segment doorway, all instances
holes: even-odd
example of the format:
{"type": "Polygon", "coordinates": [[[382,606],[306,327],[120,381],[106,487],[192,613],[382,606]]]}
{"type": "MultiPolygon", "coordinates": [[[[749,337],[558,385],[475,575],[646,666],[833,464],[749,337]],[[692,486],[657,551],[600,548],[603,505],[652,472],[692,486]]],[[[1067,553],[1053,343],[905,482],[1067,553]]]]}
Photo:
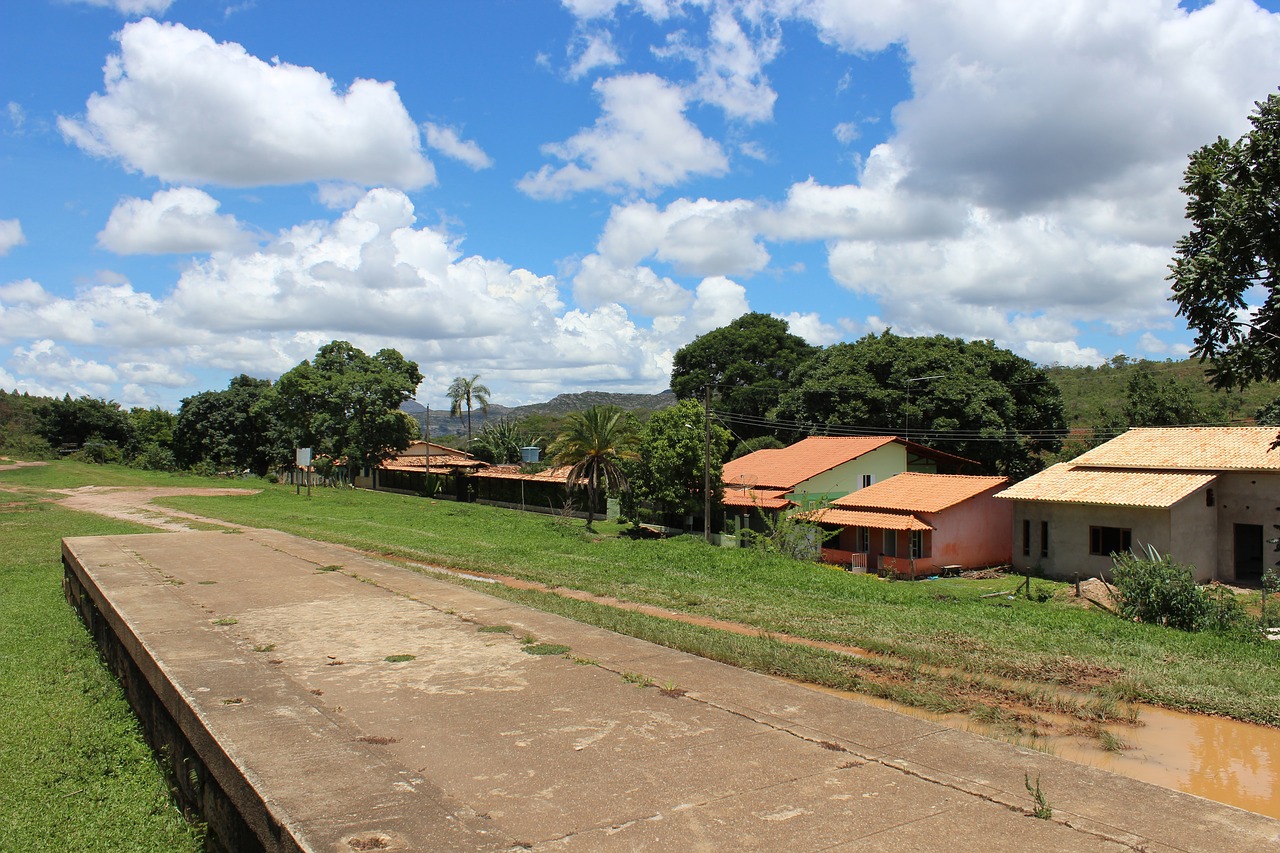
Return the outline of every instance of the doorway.
{"type": "Polygon", "coordinates": [[[1263,540],[1263,525],[1236,523],[1234,527],[1234,557],[1235,579],[1239,581],[1261,581],[1264,563],[1263,540]]]}

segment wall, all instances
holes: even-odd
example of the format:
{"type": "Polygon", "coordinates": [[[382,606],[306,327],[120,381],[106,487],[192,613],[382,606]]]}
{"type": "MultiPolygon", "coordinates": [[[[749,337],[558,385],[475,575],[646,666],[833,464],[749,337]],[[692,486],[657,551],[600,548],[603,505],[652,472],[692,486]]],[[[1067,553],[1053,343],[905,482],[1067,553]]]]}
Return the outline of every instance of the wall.
{"type": "Polygon", "coordinates": [[[861,477],[866,474],[872,474],[876,483],[896,474],[905,472],[907,463],[906,448],[897,442],[885,445],[798,484],[788,497],[803,508],[815,502],[833,500],[858,490],[861,486],[861,477]]]}
{"type": "Polygon", "coordinates": [[[922,519],[934,527],[930,564],[936,566],[957,565],[967,568],[1010,564],[1013,553],[1013,508],[1011,502],[994,498],[995,493],[1006,488],[1008,484],[1000,484],[971,499],[937,514],[920,514],[922,519]]]}
{"type": "Polygon", "coordinates": [[[1264,565],[1272,565],[1278,560],[1272,546],[1265,543],[1265,539],[1274,538],[1280,534],[1273,525],[1280,522],[1280,473],[1224,473],[1218,477],[1215,495],[1218,523],[1216,551],[1220,580],[1235,580],[1234,523],[1263,525],[1264,548],[1263,555],[1264,565]]]}
{"type": "Polygon", "coordinates": [[[1078,572],[1081,578],[1102,576],[1109,578],[1112,561],[1109,556],[1093,556],[1089,554],[1089,526],[1131,528],[1133,547],[1151,545],[1163,554],[1170,549],[1170,511],[1166,509],[1083,505],[1025,501],[1013,501],[1012,541],[1012,563],[1018,570],[1039,569],[1046,576],[1069,580],[1078,572]],[[1022,522],[1025,518],[1031,521],[1031,553],[1027,557],[1022,554],[1022,522]],[[1043,520],[1049,522],[1049,552],[1047,557],[1041,557],[1040,525],[1043,520]]]}

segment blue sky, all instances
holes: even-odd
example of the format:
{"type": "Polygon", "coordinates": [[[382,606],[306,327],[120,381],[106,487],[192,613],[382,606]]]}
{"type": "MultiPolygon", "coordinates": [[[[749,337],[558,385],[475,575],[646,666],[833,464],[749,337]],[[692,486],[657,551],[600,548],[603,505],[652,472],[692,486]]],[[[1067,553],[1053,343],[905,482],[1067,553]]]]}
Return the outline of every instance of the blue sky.
{"type": "Polygon", "coordinates": [[[880,330],[991,339],[1039,363],[1095,364],[1118,353],[1158,359],[1185,355],[1190,336],[1168,302],[1167,263],[1185,225],[1179,184],[1188,153],[1219,135],[1238,138],[1255,103],[1280,87],[1280,19],[1275,2],[1135,0],[868,3],[851,0],[391,0],[359,5],[328,0],[27,0],[0,11],[0,388],[176,408],[183,396],[225,386],[238,373],[273,379],[335,338],[371,351],[395,346],[424,370],[418,400],[439,406],[453,376],[479,374],[498,404],[517,405],[580,390],[655,392],[667,387],[674,350],[751,309],[783,317],[810,342],[826,345],[880,330]]]}

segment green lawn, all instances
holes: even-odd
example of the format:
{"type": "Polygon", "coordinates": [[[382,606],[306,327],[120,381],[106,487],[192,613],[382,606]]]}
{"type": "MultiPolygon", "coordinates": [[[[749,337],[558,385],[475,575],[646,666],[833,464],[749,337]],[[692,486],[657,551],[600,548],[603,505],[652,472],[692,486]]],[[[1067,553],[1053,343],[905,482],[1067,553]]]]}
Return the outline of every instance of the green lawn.
{"type": "MultiPolygon", "coordinates": [[[[0,572],[0,760],[0,850],[27,851],[193,851],[203,848],[199,829],[188,824],[171,803],[165,781],[115,680],[100,662],[90,637],[62,597],[59,537],[138,532],[138,527],[65,510],[39,500],[0,493],[0,541],[5,545],[0,572]]],[[[0,472],[0,482],[11,483],[6,472],[0,472]]]]}

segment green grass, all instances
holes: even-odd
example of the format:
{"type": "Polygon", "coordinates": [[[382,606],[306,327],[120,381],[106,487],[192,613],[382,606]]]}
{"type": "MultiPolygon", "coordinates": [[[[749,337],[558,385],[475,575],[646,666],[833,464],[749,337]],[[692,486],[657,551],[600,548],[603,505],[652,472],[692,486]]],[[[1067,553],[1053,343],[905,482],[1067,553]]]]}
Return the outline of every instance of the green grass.
{"type": "MultiPolygon", "coordinates": [[[[62,595],[59,537],[141,532],[136,526],[62,509],[47,503],[19,499],[0,509],[0,541],[5,545],[0,565],[0,756],[0,850],[48,851],[177,851],[202,849],[201,832],[187,823],[171,803],[163,776],[144,741],[117,683],[100,662],[95,646],[62,595]]],[[[5,472],[0,477],[7,483],[20,472],[5,472]]],[[[0,504],[10,503],[12,496],[0,495],[0,504]]]]}
{"type": "MultiPolygon", "coordinates": [[[[1012,678],[1094,692],[1102,697],[1137,698],[1163,705],[1280,726],[1280,670],[1275,647],[1241,643],[1211,634],[1189,634],[1130,622],[1053,601],[980,597],[983,593],[1014,588],[1018,580],[971,581],[958,579],[892,583],[743,550],[710,548],[695,536],[663,541],[633,541],[612,535],[601,525],[594,534],[552,518],[487,507],[347,490],[317,490],[309,500],[282,486],[251,497],[165,499],[163,504],[197,513],[471,571],[496,573],[755,626],[763,631],[854,645],[885,656],[887,665],[902,668],[944,668],[974,676],[1012,678]]],[[[911,687],[893,686],[916,704],[948,703],[946,684],[911,695],[911,687]]],[[[1065,586],[1037,579],[1035,590],[1054,591],[1065,586]]],[[[578,618],[598,624],[606,617],[594,612],[578,618]]],[[[815,657],[814,650],[801,650],[799,657],[815,657]]]]}

